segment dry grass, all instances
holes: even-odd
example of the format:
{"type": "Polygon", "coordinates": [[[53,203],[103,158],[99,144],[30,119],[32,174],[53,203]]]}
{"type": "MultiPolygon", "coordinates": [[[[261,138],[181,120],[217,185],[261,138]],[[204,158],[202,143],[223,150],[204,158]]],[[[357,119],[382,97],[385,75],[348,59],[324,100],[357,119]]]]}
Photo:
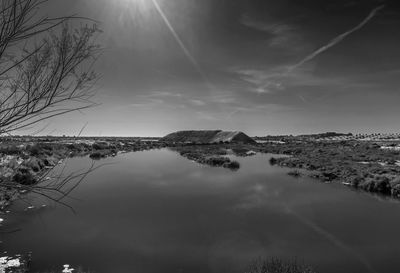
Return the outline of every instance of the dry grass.
{"type": "Polygon", "coordinates": [[[286,261],[278,258],[272,258],[268,259],[258,259],[253,262],[245,273],[317,273],[311,267],[299,262],[295,260],[286,261]]]}

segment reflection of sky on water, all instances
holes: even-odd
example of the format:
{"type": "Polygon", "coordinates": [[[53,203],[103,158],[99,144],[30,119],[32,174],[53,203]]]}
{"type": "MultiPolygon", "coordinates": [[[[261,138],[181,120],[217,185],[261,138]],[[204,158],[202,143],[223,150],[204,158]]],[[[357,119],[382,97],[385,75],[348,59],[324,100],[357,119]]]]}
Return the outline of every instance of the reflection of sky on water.
{"type": "MultiPolygon", "coordinates": [[[[221,168],[206,167],[187,160],[168,150],[124,154],[103,161],[110,164],[96,171],[74,192],[68,203],[73,206],[77,214],[72,213],[64,207],[57,206],[46,201],[48,207],[40,207],[45,201],[39,198],[34,201],[35,209],[23,211],[25,204],[21,203],[11,209],[21,208],[20,212],[12,212],[3,224],[9,229],[20,227],[23,231],[2,238],[4,247],[11,252],[33,251],[34,268],[46,269],[68,263],[74,266],[81,265],[97,272],[192,272],[243,272],[243,267],[251,260],[260,256],[296,257],[316,266],[322,272],[337,272],[338,267],[344,272],[371,272],[378,268],[385,272],[396,272],[400,263],[395,258],[400,248],[394,236],[400,226],[400,221],[393,217],[400,210],[397,203],[380,201],[366,194],[357,193],[339,185],[327,185],[305,178],[296,179],[286,174],[286,169],[268,166],[268,155],[240,158],[241,168],[236,172],[221,168]]],[[[71,159],[67,167],[71,170],[80,169],[91,163],[88,159],[71,159]]]]}

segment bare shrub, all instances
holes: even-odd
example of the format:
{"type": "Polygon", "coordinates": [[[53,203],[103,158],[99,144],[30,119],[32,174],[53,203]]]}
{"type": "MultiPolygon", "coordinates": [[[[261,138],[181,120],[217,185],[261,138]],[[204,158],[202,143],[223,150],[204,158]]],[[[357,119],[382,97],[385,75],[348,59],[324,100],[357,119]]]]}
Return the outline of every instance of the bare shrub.
{"type": "Polygon", "coordinates": [[[70,16],[58,18],[51,18],[38,15],[38,11],[48,1],[44,0],[5,0],[0,3],[0,133],[5,133],[37,124],[39,122],[52,117],[87,108],[95,104],[90,100],[93,95],[93,86],[96,80],[96,76],[92,69],[92,65],[100,53],[100,46],[95,43],[94,39],[99,30],[95,24],[81,24],[76,28],[70,26],[79,18],[70,16]]]}

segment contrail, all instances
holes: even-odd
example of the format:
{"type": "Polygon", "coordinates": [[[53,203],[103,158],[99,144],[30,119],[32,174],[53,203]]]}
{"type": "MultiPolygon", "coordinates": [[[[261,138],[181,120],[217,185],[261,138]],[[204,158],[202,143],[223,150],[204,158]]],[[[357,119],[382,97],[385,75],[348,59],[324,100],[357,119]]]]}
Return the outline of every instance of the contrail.
{"type": "Polygon", "coordinates": [[[319,234],[332,243],[337,247],[348,253],[348,254],[352,256],[360,262],[365,268],[368,272],[373,273],[377,273],[377,272],[372,266],[366,258],[349,247],[344,243],[332,234],[327,231],[306,218],[297,213],[291,209],[286,205],[284,205],[285,209],[286,212],[294,216],[301,222],[319,234]]]}
{"type": "Polygon", "coordinates": [[[161,17],[173,36],[185,55],[192,64],[196,70],[200,75],[204,81],[206,85],[210,88],[214,87],[208,79],[204,72],[202,70],[196,59],[193,56],[187,48],[171,24],[158,3],[157,0],[151,0],[161,17]]]}
{"type": "Polygon", "coordinates": [[[360,23],[351,29],[338,36],[333,39],[327,44],[318,49],[306,57],[296,64],[288,68],[287,74],[291,72],[301,66],[305,63],[311,60],[320,54],[339,43],[340,42],[349,35],[356,31],[360,29],[366,24],[374,17],[375,17],[379,10],[383,9],[386,5],[381,5],[371,11],[367,17],[360,23]]]}

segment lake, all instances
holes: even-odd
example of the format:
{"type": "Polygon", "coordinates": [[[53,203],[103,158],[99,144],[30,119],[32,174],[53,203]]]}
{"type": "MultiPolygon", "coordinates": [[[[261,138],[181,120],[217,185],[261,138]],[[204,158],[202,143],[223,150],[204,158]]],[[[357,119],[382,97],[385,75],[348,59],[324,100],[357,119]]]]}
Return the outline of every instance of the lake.
{"type": "MultiPolygon", "coordinates": [[[[287,175],[288,169],[268,165],[270,154],[259,154],[253,157],[237,158],[242,167],[237,171],[200,165],[190,161],[167,149],[123,154],[96,162],[107,164],[92,173],[64,201],[74,208],[75,213],[66,207],[34,195],[27,196],[35,208],[29,209],[30,203],[16,202],[11,208],[3,223],[3,230],[21,229],[17,232],[1,235],[1,249],[12,254],[32,252],[32,272],[51,270],[61,271],[62,265],[67,263],[75,267],[81,266],[94,272],[127,272],[156,273],[201,272],[205,273],[244,272],[249,262],[258,257],[278,257],[286,259],[297,259],[313,266],[318,272],[329,273],[345,272],[354,273],[377,272],[392,273],[399,272],[400,264],[398,257],[400,250],[400,203],[351,190],[341,185],[325,184],[309,178],[295,178],[287,175]]],[[[88,158],[73,158],[66,161],[66,172],[89,167],[92,161],[88,158]]]]}

